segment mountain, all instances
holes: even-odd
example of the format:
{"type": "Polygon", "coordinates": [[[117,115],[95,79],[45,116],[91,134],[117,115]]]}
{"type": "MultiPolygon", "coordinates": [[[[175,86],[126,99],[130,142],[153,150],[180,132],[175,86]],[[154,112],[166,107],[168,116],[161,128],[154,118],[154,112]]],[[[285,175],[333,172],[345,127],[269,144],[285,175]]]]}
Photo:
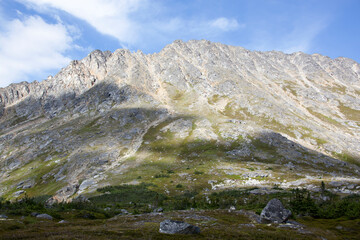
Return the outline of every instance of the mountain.
{"type": "Polygon", "coordinates": [[[300,52],[289,54],[275,51],[267,52],[251,51],[241,48],[203,40],[184,42],[176,40],[158,53],[146,55],[140,51],[132,53],[128,50],[120,49],[113,52],[96,50],[83,59],[73,61],[54,76],[40,82],[12,84],[0,90],[0,196],[7,199],[28,196],[49,195],[49,202],[69,201],[80,196],[96,194],[95,189],[108,185],[153,183],[157,190],[167,194],[177,193],[186,190],[207,192],[219,189],[263,187],[270,188],[277,186],[282,188],[303,187],[316,191],[323,180],[332,191],[344,193],[359,193],[360,186],[360,64],[350,59],[340,58],[333,59],[317,54],[310,55],[300,52]]]}

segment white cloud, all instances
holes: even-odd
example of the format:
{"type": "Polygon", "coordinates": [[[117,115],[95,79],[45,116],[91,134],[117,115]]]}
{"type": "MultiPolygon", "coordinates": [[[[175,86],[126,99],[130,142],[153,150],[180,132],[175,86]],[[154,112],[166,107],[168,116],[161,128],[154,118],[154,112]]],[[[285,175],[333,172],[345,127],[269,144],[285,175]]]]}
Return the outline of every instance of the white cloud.
{"type": "Polygon", "coordinates": [[[143,45],[142,41],[146,37],[150,36],[155,37],[159,40],[169,38],[180,38],[185,35],[191,35],[195,37],[205,38],[211,36],[243,28],[244,24],[239,24],[237,20],[232,18],[220,17],[216,19],[206,20],[186,19],[175,16],[161,19],[161,11],[165,11],[163,10],[160,2],[151,0],[79,0],[75,1],[71,0],[18,0],[39,11],[48,12],[52,9],[62,10],[80,19],[84,20],[96,29],[100,33],[109,35],[115,37],[123,47],[135,45],[143,45]]]}
{"type": "Polygon", "coordinates": [[[6,26],[0,36],[0,87],[4,87],[13,82],[17,82],[25,80],[30,80],[27,76],[36,74],[40,75],[44,75],[46,71],[57,69],[69,63],[70,59],[63,54],[71,48],[72,40],[65,26],[59,23],[55,24],[48,24],[40,16],[32,16],[26,18],[22,21],[18,19],[6,22],[6,26]]]}
{"type": "Polygon", "coordinates": [[[94,27],[98,31],[103,34],[107,34],[116,38],[121,42],[130,44],[139,40],[139,27],[137,23],[131,19],[129,15],[139,9],[148,0],[68,0],[20,0],[20,2],[26,3],[30,6],[40,11],[46,11],[50,8],[53,8],[64,11],[80,19],[84,20],[94,27]]]}
{"type": "Polygon", "coordinates": [[[313,41],[320,32],[325,28],[326,28],[326,25],[324,21],[318,20],[320,21],[313,21],[311,24],[303,26],[298,26],[294,28],[292,32],[285,36],[283,44],[284,47],[282,47],[278,50],[281,50],[287,53],[292,53],[297,51],[301,51],[306,52],[310,51],[312,46],[313,41]]]}
{"type": "Polygon", "coordinates": [[[275,50],[282,51],[286,53],[291,53],[300,51],[310,53],[313,47],[314,41],[319,34],[328,26],[329,22],[328,18],[325,16],[309,17],[311,16],[302,16],[302,18],[298,18],[295,20],[291,19],[285,24],[278,24],[276,23],[262,27],[254,29],[252,38],[252,42],[245,47],[256,50],[264,51],[275,50]]]}
{"type": "MultiPolygon", "coordinates": [[[[237,20],[235,19],[230,19],[223,17],[219,18],[218,18],[210,22],[210,26],[217,28],[223,31],[232,31],[238,29],[240,26],[237,20]]],[[[241,27],[244,27],[242,24],[241,27]]]]}

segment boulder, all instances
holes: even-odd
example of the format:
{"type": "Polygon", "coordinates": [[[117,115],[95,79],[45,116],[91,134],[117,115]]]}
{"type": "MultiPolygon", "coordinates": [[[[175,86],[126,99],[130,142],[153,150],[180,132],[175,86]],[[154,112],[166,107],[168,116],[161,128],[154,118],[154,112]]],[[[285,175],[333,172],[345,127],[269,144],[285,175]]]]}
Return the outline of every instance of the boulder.
{"type": "Polygon", "coordinates": [[[287,221],[287,220],[291,215],[291,211],[287,209],[286,210],[280,200],[279,200],[275,198],[271,200],[270,200],[266,206],[262,211],[260,215],[260,219],[262,223],[283,223],[287,221]]]}
{"type": "Polygon", "coordinates": [[[2,214],[0,214],[0,219],[7,219],[8,217],[6,215],[2,214]]]}
{"type": "Polygon", "coordinates": [[[47,214],[40,214],[36,215],[36,218],[46,219],[51,220],[53,219],[53,217],[47,214]]]}
{"type": "Polygon", "coordinates": [[[159,231],[160,233],[173,234],[199,234],[200,232],[200,228],[196,226],[194,226],[182,221],[179,221],[169,220],[168,219],[160,223],[160,227],[159,231]]]}
{"type": "Polygon", "coordinates": [[[18,197],[25,192],[24,190],[20,190],[13,193],[14,198],[15,197],[18,197]]]}
{"type": "Polygon", "coordinates": [[[156,213],[160,213],[164,211],[162,207],[161,207],[154,209],[154,211],[152,212],[156,213]]]}
{"type": "Polygon", "coordinates": [[[125,209],[121,209],[120,211],[122,212],[120,213],[126,215],[130,213],[125,209]]]}
{"type": "Polygon", "coordinates": [[[40,214],[36,212],[32,212],[31,215],[31,216],[35,217],[40,214]]]}

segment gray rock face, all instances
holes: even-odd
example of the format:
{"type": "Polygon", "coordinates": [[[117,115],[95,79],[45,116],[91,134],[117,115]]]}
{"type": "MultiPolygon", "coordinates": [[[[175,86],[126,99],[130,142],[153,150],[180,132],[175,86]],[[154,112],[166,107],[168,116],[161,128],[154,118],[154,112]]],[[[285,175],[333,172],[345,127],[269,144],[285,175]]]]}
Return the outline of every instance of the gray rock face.
{"type": "Polygon", "coordinates": [[[280,200],[279,200],[275,198],[271,200],[270,200],[266,206],[262,211],[260,217],[261,222],[266,223],[283,223],[287,221],[287,220],[291,215],[291,211],[287,209],[285,209],[280,200]]]}
{"type": "Polygon", "coordinates": [[[200,228],[181,221],[168,220],[164,220],[166,221],[161,222],[159,231],[160,233],[173,234],[199,234],[200,232],[200,228]]]}
{"type": "Polygon", "coordinates": [[[47,214],[39,214],[35,216],[37,217],[35,218],[47,219],[48,220],[52,220],[53,218],[53,217],[47,214]]]}

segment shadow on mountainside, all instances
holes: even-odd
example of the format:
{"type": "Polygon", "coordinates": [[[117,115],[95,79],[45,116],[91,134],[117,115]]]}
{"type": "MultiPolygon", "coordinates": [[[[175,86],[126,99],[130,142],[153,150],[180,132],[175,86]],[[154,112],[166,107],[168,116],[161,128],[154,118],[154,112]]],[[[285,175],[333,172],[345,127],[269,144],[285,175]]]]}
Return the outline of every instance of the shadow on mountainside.
{"type": "Polygon", "coordinates": [[[216,162],[220,159],[223,161],[231,163],[246,162],[257,162],[267,164],[273,164],[286,168],[286,164],[295,171],[302,169],[311,172],[318,171],[324,173],[334,172],[345,175],[349,174],[352,175],[356,169],[360,170],[358,166],[331,157],[319,152],[307,148],[297,143],[290,140],[278,133],[269,131],[265,131],[247,140],[226,141],[190,140],[176,141],[173,136],[164,137],[167,133],[158,132],[158,134],[153,133],[144,136],[144,142],[151,142],[147,145],[142,145],[139,151],[154,153],[158,156],[167,155],[171,155],[174,159],[207,162],[211,161],[216,162]]]}
{"type": "MultiPolygon", "coordinates": [[[[268,164],[272,171],[287,171],[294,175],[301,172],[314,176],[335,174],[345,176],[353,176],[355,166],[306,148],[274,132],[264,132],[246,140],[226,141],[218,141],[177,139],[167,131],[161,131],[161,128],[180,118],[184,119],[195,120],[196,116],[180,114],[170,114],[167,109],[158,107],[159,103],[150,96],[138,91],[133,87],[126,85],[119,87],[115,84],[102,82],[80,96],[66,95],[34,104],[32,112],[46,121],[40,122],[25,120],[15,123],[11,118],[1,122],[9,125],[2,128],[3,132],[1,137],[2,147],[1,151],[7,152],[0,162],[0,173],[4,189],[12,189],[10,194],[23,189],[31,196],[39,193],[52,195],[61,188],[69,184],[78,184],[91,177],[97,176],[100,180],[111,166],[115,184],[127,183],[142,175],[142,181],[155,181],[164,179],[174,171],[178,173],[193,174],[199,177],[212,174],[210,169],[220,162],[229,163],[259,163],[268,164]],[[20,183],[30,179],[33,184],[28,187],[20,183]],[[133,107],[146,103],[148,107],[133,107]],[[131,153],[139,148],[136,154],[131,153]],[[116,164],[119,159],[122,161],[116,164]]],[[[24,101],[8,110],[13,114],[23,111],[27,106],[24,101]]],[[[89,186],[95,183],[89,182],[89,186]]]]}
{"type": "Polygon", "coordinates": [[[125,84],[120,87],[109,79],[95,85],[87,91],[80,95],[77,95],[73,92],[64,94],[56,98],[51,96],[35,98],[29,97],[23,99],[16,104],[5,109],[0,116],[0,133],[5,134],[8,130],[35,119],[42,118],[53,119],[51,118],[62,117],[67,114],[82,114],[89,110],[95,110],[97,106],[101,104],[106,105],[110,105],[109,109],[116,104],[126,103],[134,99],[134,97],[150,102],[156,102],[152,97],[139,91],[132,86],[125,84]]]}

